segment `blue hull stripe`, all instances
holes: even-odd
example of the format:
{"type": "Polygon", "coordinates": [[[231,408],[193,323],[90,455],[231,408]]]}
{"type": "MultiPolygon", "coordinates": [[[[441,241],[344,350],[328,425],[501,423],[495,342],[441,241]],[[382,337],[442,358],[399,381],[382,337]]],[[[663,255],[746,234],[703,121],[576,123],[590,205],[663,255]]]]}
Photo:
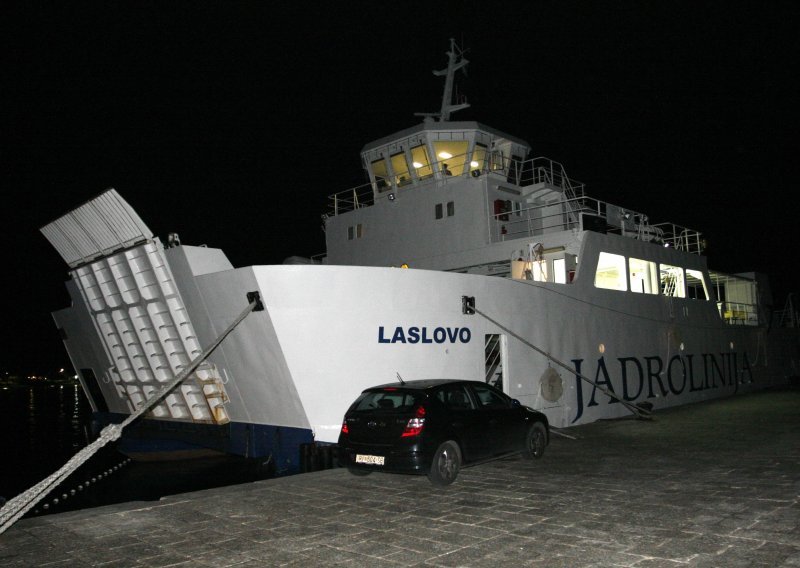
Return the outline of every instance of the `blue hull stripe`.
{"type": "MultiPolygon", "coordinates": [[[[250,458],[270,458],[278,475],[294,474],[300,471],[301,445],[313,443],[314,439],[310,429],[234,422],[224,425],[215,425],[142,419],[126,427],[118,444],[118,451],[131,456],[161,454],[180,453],[208,450],[250,458]]],[[[94,413],[93,422],[98,432],[108,423],[121,423],[128,415],[112,413],[94,413]]]]}

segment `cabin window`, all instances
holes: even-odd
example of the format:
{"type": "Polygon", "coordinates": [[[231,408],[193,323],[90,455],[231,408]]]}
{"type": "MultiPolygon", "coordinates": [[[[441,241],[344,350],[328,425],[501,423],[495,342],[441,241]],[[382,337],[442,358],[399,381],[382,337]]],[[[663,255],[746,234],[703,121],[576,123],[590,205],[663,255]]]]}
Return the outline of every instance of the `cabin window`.
{"type": "Polygon", "coordinates": [[[417,176],[421,179],[431,177],[433,173],[427,149],[424,145],[421,145],[411,148],[412,165],[416,172],[417,176]]]}
{"type": "Polygon", "coordinates": [[[402,151],[391,156],[390,159],[395,181],[398,187],[410,184],[412,181],[405,155],[402,151]]]}
{"type": "Polygon", "coordinates": [[[464,140],[455,141],[451,140],[438,140],[433,142],[434,150],[442,172],[448,171],[451,175],[456,176],[462,175],[466,170],[465,168],[466,155],[468,148],[468,142],[464,140]]]}
{"type": "Polygon", "coordinates": [[[470,172],[475,171],[481,171],[485,169],[485,164],[487,156],[487,146],[477,143],[476,143],[473,151],[471,160],[469,166],[470,172]]]}
{"type": "Polygon", "coordinates": [[[362,224],[356,224],[358,225],[348,227],[348,240],[353,240],[357,238],[361,238],[363,233],[362,224]]]}
{"type": "Polygon", "coordinates": [[[491,151],[490,160],[490,170],[495,171],[504,171],[506,167],[506,163],[505,159],[503,155],[499,150],[491,151]]]}
{"type": "Polygon", "coordinates": [[[599,256],[595,280],[595,287],[599,288],[623,291],[627,291],[627,279],[625,263],[625,257],[621,255],[601,252],[599,256]]]}
{"type": "Polygon", "coordinates": [[[660,267],[660,286],[661,292],[664,296],[686,298],[684,275],[683,269],[680,267],[662,264],[660,267]]]}
{"type": "Polygon", "coordinates": [[[447,203],[447,216],[450,217],[454,216],[454,202],[452,201],[447,203]]]}
{"type": "Polygon", "coordinates": [[[437,220],[443,218],[443,204],[439,203],[435,205],[435,217],[437,220]]]}
{"type": "Polygon", "coordinates": [[[709,295],[705,279],[701,271],[690,269],[686,269],[686,282],[688,297],[694,299],[709,300],[709,295]]]}
{"type": "Polygon", "coordinates": [[[388,177],[387,163],[384,158],[381,158],[372,162],[371,165],[372,172],[375,179],[375,183],[377,191],[385,191],[389,189],[390,185],[388,177]]]}
{"type": "Polygon", "coordinates": [[[567,283],[566,262],[565,258],[558,258],[553,260],[554,280],[556,283],[565,284],[567,283]]]}
{"type": "Polygon", "coordinates": [[[548,264],[546,260],[539,260],[531,262],[532,276],[532,280],[540,282],[548,282],[548,264]]]}
{"type": "Polygon", "coordinates": [[[650,294],[658,294],[659,290],[656,263],[635,258],[629,258],[629,268],[630,288],[632,292],[650,294]]]}

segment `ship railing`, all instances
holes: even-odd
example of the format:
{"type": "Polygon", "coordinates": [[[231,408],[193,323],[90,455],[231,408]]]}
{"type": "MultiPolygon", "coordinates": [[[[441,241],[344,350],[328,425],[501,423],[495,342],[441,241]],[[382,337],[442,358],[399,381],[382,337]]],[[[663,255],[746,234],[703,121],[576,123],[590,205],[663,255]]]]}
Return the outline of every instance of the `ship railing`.
{"type": "Polygon", "coordinates": [[[606,220],[605,232],[622,235],[697,254],[702,253],[705,244],[699,232],[669,222],[650,226],[647,216],[588,196],[584,195],[552,204],[541,204],[515,210],[489,215],[491,242],[497,242],[541,235],[575,229],[582,229],[581,213],[606,220]],[[610,210],[622,215],[625,219],[610,219],[610,210]]]}
{"type": "Polygon", "coordinates": [[[364,207],[368,207],[374,204],[374,193],[372,185],[368,183],[329,196],[328,215],[335,216],[364,207]]]}
{"type": "MultiPolygon", "coordinates": [[[[391,199],[394,193],[428,185],[432,183],[445,184],[467,177],[477,177],[488,175],[519,187],[524,187],[540,184],[562,192],[567,200],[584,197],[584,184],[569,178],[562,164],[546,157],[540,157],[524,160],[504,156],[498,153],[474,153],[462,154],[420,165],[413,169],[394,168],[391,160],[384,162],[379,172],[372,170],[376,180],[329,196],[328,216],[333,216],[373,205],[376,197],[384,196],[391,199]]],[[[577,221],[577,212],[571,212],[573,221],[577,221]]]]}
{"type": "Polygon", "coordinates": [[[702,233],[698,231],[684,227],[671,223],[662,223],[650,225],[661,232],[661,239],[665,246],[670,246],[676,249],[696,254],[702,254],[706,245],[705,241],[702,237],[702,233]]]}
{"type": "Polygon", "coordinates": [[[777,322],[778,327],[786,327],[793,328],[800,327],[800,313],[796,302],[794,293],[787,295],[787,299],[783,309],[773,311],[773,322],[777,322]]]}
{"type": "Polygon", "coordinates": [[[716,303],[721,317],[725,323],[732,325],[744,325],[753,326],[758,325],[758,313],[757,306],[749,303],[733,302],[722,301],[716,303]]]}
{"type": "Polygon", "coordinates": [[[579,212],[599,212],[601,202],[588,197],[582,197],[564,200],[554,204],[537,205],[517,210],[490,215],[489,222],[491,230],[491,242],[497,242],[517,239],[580,228],[579,212]]]}

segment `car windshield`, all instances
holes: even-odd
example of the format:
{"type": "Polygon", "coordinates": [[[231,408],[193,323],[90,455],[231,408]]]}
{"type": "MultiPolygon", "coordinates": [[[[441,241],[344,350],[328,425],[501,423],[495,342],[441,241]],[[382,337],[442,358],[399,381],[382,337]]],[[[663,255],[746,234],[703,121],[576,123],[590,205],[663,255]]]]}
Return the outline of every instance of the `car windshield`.
{"type": "Polygon", "coordinates": [[[387,410],[410,411],[421,399],[421,393],[401,391],[396,389],[383,389],[385,390],[370,391],[363,393],[357,402],[354,409],[356,411],[365,411],[379,409],[387,410]]]}

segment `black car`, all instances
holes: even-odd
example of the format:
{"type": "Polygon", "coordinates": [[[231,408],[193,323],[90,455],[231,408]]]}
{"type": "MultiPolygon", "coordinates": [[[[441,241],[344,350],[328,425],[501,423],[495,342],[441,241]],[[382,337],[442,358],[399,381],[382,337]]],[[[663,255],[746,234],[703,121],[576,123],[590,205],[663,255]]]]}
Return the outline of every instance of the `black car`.
{"type": "Polygon", "coordinates": [[[549,425],[545,415],[522,405],[488,384],[476,381],[442,379],[401,382],[372,387],[363,391],[346,412],[338,442],[340,462],[356,475],[364,475],[374,471],[425,474],[434,485],[448,485],[454,481],[461,466],[520,452],[528,459],[541,457],[549,440],[549,425]]]}

